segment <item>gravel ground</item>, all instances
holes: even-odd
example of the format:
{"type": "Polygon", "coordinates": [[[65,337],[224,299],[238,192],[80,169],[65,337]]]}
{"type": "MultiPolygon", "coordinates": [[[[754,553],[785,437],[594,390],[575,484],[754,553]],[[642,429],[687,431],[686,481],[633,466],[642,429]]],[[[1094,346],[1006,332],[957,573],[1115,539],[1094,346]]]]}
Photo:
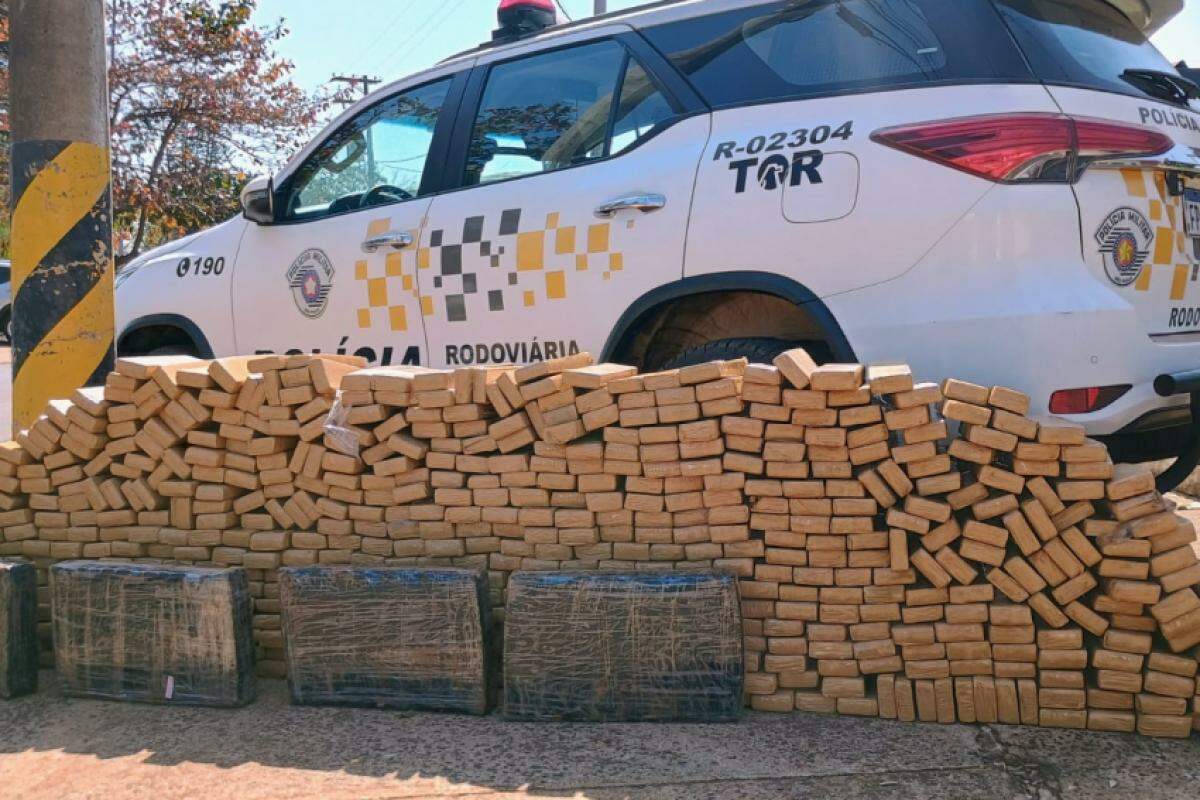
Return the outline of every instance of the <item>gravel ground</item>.
{"type": "Polygon", "coordinates": [[[190,798],[245,800],[282,797],[339,800],[347,798],[511,797],[698,800],[704,798],[928,798],[983,799],[1195,798],[1200,768],[1200,736],[1184,741],[1152,740],[1130,735],[1002,726],[933,725],[805,714],[748,714],[740,723],[724,725],[511,723],[498,718],[291,706],[283,682],[263,680],[257,702],[237,710],[173,708],[72,699],[59,695],[52,672],[43,672],[43,691],[32,697],[0,703],[0,796],[20,798],[190,798]]]}

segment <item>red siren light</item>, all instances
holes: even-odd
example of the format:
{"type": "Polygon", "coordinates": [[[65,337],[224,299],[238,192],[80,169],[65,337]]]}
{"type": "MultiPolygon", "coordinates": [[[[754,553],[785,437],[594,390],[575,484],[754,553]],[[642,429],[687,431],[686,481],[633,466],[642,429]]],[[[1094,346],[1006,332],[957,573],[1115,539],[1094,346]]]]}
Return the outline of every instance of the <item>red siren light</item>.
{"type": "Polygon", "coordinates": [[[493,41],[501,42],[514,40],[535,34],[557,23],[554,0],[500,0],[497,14],[499,26],[492,34],[493,41]]]}

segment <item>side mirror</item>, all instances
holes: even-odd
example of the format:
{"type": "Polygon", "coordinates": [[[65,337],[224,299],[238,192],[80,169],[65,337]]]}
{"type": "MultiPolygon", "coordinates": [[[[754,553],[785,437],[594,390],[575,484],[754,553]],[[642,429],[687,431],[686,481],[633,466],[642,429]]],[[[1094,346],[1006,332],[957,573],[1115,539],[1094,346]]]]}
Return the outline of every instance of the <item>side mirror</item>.
{"type": "Polygon", "coordinates": [[[260,225],[274,223],[273,197],[274,193],[272,177],[266,176],[259,176],[248,182],[243,188],[240,194],[240,202],[244,217],[260,225]]]}

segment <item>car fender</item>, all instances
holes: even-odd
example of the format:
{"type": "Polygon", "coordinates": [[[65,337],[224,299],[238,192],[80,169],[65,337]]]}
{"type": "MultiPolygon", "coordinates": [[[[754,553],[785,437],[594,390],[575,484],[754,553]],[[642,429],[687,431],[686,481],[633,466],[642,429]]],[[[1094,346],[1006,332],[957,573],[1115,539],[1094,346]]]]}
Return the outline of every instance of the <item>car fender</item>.
{"type": "Polygon", "coordinates": [[[231,355],[235,347],[231,302],[234,265],[242,237],[249,223],[239,216],[224,223],[146,253],[121,269],[116,278],[116,327],[119,342],[138,328],[151,324],[146,320],[157,320],[160,325],[186,320],[188,326],[178,325],[196,344],[198,350],[206,350],[210,355],[231,355]]]}

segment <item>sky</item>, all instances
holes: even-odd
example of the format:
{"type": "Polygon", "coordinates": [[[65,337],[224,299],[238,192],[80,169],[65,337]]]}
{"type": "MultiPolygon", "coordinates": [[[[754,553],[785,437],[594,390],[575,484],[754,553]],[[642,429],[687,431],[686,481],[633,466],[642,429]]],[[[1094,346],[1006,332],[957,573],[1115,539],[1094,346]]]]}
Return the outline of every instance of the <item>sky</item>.
{"type": "MultiPolygon", "coordinates": [[[[283,18],[291,34],[280,44],[279,53],[295,64],[294,79],[310,92],[324,87],[334,73],[364,74],[390,81],[427,67],[443,58],[487,40],[495,24],[496,0],[271,0],[260,0],[256,17],[262,25],[283,18]]],[[[1188,0],[1186,9],[1153,38],[1172,63],[1187,59],[1192,66],[1200,65],[1200,0],[1188,0]]],[[[592,0],[559,0],[562,8],[575,20],[592,14],[592,0]]],[[[608,0],[609,11],[640,5],[645,0],[608,0]]]]}
{"type": "MultiPolygon", "coordinates": [[[[446,57],[490,39],[496,20],[497,0],[276,0],[260,0],[256,18],[262,24],[283,18],[290,33],[277,50],[295,64],[294,79],[305,89],[314,90],[323,87],[333,73],[371,75],[387,82],[426,68],[446,57]]],[[[580,19],[592,14],[592,0],[558,0],[571,18],[580,19]]],[[[609,11],[644,4],[636,0],[608,0],[609,11]]]]}

